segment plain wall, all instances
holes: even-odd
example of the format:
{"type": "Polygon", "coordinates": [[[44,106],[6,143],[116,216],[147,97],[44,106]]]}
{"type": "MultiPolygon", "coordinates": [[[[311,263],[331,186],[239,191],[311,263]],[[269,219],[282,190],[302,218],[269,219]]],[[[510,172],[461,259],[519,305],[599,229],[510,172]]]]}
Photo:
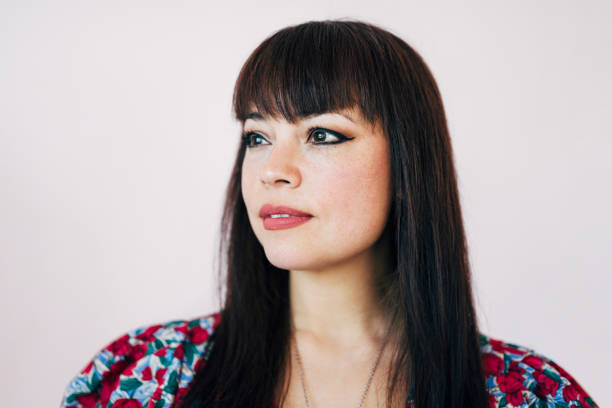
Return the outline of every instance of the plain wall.
{"type": "Polygon", "coordinates": [[[482,330],[488,335],[535,349],[568,369],[602,407],[612,405],[607,389],[610,382],[612,235],[611,151],[612,99],[612,33],[609,1],[365,1],[343,0],[232,2],[176,1],[1,1],[0,8],[0,293],[2,328],[0,343],[2,406],[57,406],[66,385],[100,348],[126,331],[148,324],[199,316],[216,310],[214,263],[223,195],[234,158],[240,129],[231,112],[231,93],[240,67],[253,48],[279,28],[313,19],[356,18],[377,24],[401,36],[423,56],[434,73],[444,100],[453,144],[482,330]]]}

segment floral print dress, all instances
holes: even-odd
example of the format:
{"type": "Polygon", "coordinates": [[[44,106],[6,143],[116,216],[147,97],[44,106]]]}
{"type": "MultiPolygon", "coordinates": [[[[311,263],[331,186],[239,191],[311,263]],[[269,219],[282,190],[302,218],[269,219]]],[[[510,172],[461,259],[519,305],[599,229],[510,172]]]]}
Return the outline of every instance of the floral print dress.
{"type": "MultiPolygon", "coordinates": [[[[217,312],[197,319],[186,321],[175,321],[134,330],[120,337],[101,350],[70,382],[65,390],[61,404],[61,408],[156,408],[177,407],[184,396],[198,368],[208,358],[214,342],[211,336],[221,319],[221,313],[217,312]]],[[[480,334],[481,359],[485,375],[490,407],[560,408],[571,407],[598,407],[575,379],[556,363],[528,348],[508,343],[480,334]]],[[[411,406],[412,391],[406,401],[406,407],[411,406]]]]}

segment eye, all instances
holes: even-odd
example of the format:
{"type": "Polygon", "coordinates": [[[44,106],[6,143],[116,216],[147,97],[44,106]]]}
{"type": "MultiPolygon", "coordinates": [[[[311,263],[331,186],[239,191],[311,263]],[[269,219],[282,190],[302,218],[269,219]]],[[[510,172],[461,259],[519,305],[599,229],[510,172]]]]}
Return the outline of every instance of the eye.
{"type": "Polygon", "coordinates": [[[257,141],[265,140],[265,139],[262,135],[255,132],[245,132],[242,136],[243,145],[244,145],[248,148],[255,147],[261,144],[262,143],[257,143],[257,141]]]}
{"type": "MultiPolygon", "coordinates": [[[[338,144],[351,139],[337,132],[325,128],[317,127],[311,127],[308,131],[308,135],[307,142],[312,140],[312,143],[316,145],[327,145],[338,144]]],[[[242,134],[242,144],[248,148],[252,148],[269,143],[262,134],[253,131],[249,131],[242,134]],[[266,143],[262,143],[263,140],[266,143]]]]}
{"type": "Polygon", "coordinates": [[[309,129],[308,140],[313,139],[313,144],[336,144],[340,143],[350,139],[337,132],[327,129],[318,127],[314,127],[309,129]],[[331,135],[335,140],[328,141],[328,135],[331,135]]]}

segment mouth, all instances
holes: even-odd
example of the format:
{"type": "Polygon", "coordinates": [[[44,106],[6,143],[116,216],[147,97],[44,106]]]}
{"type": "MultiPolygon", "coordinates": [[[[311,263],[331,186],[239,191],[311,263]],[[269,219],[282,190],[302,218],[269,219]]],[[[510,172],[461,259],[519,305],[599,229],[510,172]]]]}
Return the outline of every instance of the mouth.
{"type": "Polygon", "coordinates": [[[275,206],[268,204],[265,205],[260,208],[259,216],[263,219],[263,225],[266,230],[274,230],[290,228],[303,224],[313,218],[313,215],[287,206],[275,206]]]}
{"type": "Polygon", "coordinates": [[[259,212],[259,216],[264,219],[268,218],[279,219],[277,218],[306,217],[313,217],[313,215],[287,206],[277,206],[269,204],[264,204],[261,208],[259,212]]]}

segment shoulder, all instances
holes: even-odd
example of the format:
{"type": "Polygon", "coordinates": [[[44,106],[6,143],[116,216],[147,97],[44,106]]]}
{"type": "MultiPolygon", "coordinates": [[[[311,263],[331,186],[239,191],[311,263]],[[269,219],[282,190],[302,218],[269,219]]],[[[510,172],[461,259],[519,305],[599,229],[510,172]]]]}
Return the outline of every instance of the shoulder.
{"type": "Polygon", "coordinates": [[[132,408],[148,406],[159,408],[171,406],[177,395],[181,397],[192,378],[197,364],[205,360],[209,354],[213,341],[213,333],[220,320],[221,312],[216,312],[190,320],[180,320],[142,327],[128,332],[115,340],[99,351],[92,359],[69,383],[64,393],[61,407],[128,407],[132,408]]]}
{"type": "Polygon", "coordinates": [[[551,359],[529,348],[496,339],[480,333],[480,349],[487,390],[489,394],[491,407],[502,407],[506,406],[519,407],[598,407],[595,403],[574,378],[565,370],[551,359]]]}

